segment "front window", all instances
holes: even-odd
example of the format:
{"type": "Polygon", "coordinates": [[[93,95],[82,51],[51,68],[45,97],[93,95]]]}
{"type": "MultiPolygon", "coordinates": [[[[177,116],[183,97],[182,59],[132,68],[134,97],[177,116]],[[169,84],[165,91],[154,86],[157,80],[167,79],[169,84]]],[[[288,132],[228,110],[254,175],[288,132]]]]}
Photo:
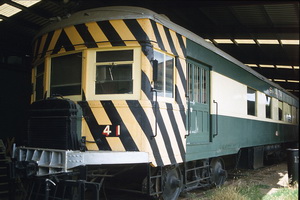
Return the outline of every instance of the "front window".
{"type": "Polygon", "coordinates": [[[65,96],[76,95],[80,95],[81,93],[81,84],[82,62],[82,58],[81,53],[74,53],[76,54],[72,54],[63,56],[55,57],[51,59],[51,68],[50,91],[50,95],[60,95],[65,96]]]}
{"type": "Polygon", "coordinates": [[[43,83],[44,79],[44,63],[41,64],[36,67],[36,71],[35,88],[35,100],[39,100],[43,99],[44,91],[44,87],[43,83]]]}
{"type": "Polygon", "coordinates": [[[164,97],[168,97],[173,98],[174,96],[174,85],[174,57],[169,56],[165,54],[155,51],[154,52],[154,59],[158,61],[157,77],[157,81],[154,83],[154,87],[157,91],[158,96],[164,97]]]}
{"type": "Polygon", "coordinates": [[[120,51],[101,51],[96,53],[96,77],[95,94],[133,94],[133,50],[122,50],[120,51]]]}

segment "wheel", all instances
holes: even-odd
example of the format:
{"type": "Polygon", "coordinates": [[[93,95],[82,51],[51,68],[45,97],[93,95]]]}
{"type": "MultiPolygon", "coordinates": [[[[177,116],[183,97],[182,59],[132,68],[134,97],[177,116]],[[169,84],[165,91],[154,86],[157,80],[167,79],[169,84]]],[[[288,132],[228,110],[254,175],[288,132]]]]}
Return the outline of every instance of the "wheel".
{"type": "Polygon", "coordinates": [[[175,168],[168,169],[164,172],[163,179],[163,188],[162,195],[161,195],[164,200],[177,200],[182,190],[183,186],[183,181],[181,173],[178,167],[173,167],[175,168]]]}
{"type": "Polygon", "coordinates": [[[224,162],[222,158],[213,158],[210,165],[211,165],[211,180],[214,185],[218,187],[224,184],[225,181],[227,177],[227,171],[225,169],[224,162]]]}

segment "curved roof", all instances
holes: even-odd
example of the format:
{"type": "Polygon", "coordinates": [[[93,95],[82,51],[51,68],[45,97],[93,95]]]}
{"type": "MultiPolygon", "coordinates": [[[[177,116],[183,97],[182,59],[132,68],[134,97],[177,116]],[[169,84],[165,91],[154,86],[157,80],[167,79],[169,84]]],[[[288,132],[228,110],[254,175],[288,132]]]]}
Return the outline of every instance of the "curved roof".
{"type": "Polygon", "coordinates": [[[102,21],[118,19],[139,19],[146,18],[151,19],[169,28],[195,42],[212,51],[228,60],[244,69],[258,78],[266,82],[272,86],[281,90],[293,97],[297,99],[299,98],[288,92],[283,88],[277,84],[273,82],[268,80],[267,78],[243,64],[243,63],[216,47],[199,36],[184,28],[176,24],[171,21],[165,16],[157,13],[145,8],[129,6],[110,6],[108,7],[102,7],[96,8],[80,11],[71,15],[64,19],[61,19],[57,22],[49,25],[45,27],[38,33],[36,37],[40,36],[45,33],[68,26],[85,23],[95,21],[102,21]]]}

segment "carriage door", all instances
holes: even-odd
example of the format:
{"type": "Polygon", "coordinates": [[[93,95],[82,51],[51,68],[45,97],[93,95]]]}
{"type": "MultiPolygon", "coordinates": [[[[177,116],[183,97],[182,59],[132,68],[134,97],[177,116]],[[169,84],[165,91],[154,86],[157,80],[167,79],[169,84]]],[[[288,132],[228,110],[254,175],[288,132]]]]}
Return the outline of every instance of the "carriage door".
{"type": "Polygon", "coordinates": [[[187,138],[187,142],[191,144],[199,144],[208,143],[210,140],[210,129],[209,122],[210,118],[209,111],[209,82],[210,84],[209,75],[209,68],[199,63],[192,61],[188,61],[188,79],[189,103],[189,114],[187,122],[188,126],[189,135],[187,138]]]}

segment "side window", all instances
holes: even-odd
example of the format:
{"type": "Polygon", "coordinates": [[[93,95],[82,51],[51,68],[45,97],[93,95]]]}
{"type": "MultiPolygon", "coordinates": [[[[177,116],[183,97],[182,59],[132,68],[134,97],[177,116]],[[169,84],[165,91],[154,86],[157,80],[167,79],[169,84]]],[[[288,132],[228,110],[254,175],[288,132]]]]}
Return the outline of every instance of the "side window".
{"type": "Polygon", "coordinates": [[[206,104],[207,102],[207,95],[208,91],[207,86],[208,70],[206,70],[202,68],[201,69],[201,102],[202,104],[206,104]]]}
{"type": "Polygon", "coordinates": [[[58,94],[64,96],[76,95],[80,95],[81,93],[81,84],[82,62],[82,57],[81,53],[78,53],[74,54],[62,56],[51,58],[51,68],[50,89],[50,93],[51,95],[58,94]]]}
{"type": "Polygon", "coordinates": [[[272,98],[270,96],[266,96],[266,102],[265,106],[266,110],[266,118],[272,118],[271,116],[271,112],[272,108],[271,110],[272,105],[271,100],[272,102],[272,98]]]}
{"type": "Polygon", "coordinates": [[[285,116],[285,120],[284,121],[291,123],[292,121],[292,106],[288,104],[286,104],[285,114],[284,118],[285,116]]]}
{"type": "Polygon", "coordinates": [[[188,82],[190,101],[192,101],[203,104],[207,104],[208,99],[208,82],[207,84],[208,79],[208,75],[209,71],[206,69],[205,69],[202,67],[189,63],[188,64],[188,78],[189,76],[188,82]]]}
{"type": "Polygon", "coordinates": [[[41,63],[41,64],[37,66],[35,70],[36,74],[35,79],[35,99],[36,101],[39,100],[43,99],[44,91],[44,87],[43,83],[44,79],[44,63],[41,63]]]}
{"type": "Polygon", "coordinates": [[[283,119],[283,102],[282,101],[278,101],[278,120],[282,121],[283,119]]]}
{"type": "Polygon", "coordinates": [[[188,69],[187,67],[188,73],[187,71],[188,77],[187,81],[188,88],[188,92],[190,100],[191,101],[193,101],[193,64],[189,63],[188,64],[188,69]]]}
{"type": "Polygon", "coordinates": [[[256,116],[256,92],[255,90],[248,87],[247,90],[247,114],[250,115],[256,116]]]}
{"type": "Polygon", "coordinates": [[[165,97],[173,98],[174,96],[174,57],[169,56],[165,54],[155,51],[154,52],[154,59],[158,61],[157,77],[157,81],[154,84],[154,88],[157,90],[158,96],[165,97]]]}
{"type": "Polygon", "coordinates": [[[118,51],[100,51],[96,53],[96,77],[95,94],[133,94],[133,50],[120,50],[118,51]]]}

